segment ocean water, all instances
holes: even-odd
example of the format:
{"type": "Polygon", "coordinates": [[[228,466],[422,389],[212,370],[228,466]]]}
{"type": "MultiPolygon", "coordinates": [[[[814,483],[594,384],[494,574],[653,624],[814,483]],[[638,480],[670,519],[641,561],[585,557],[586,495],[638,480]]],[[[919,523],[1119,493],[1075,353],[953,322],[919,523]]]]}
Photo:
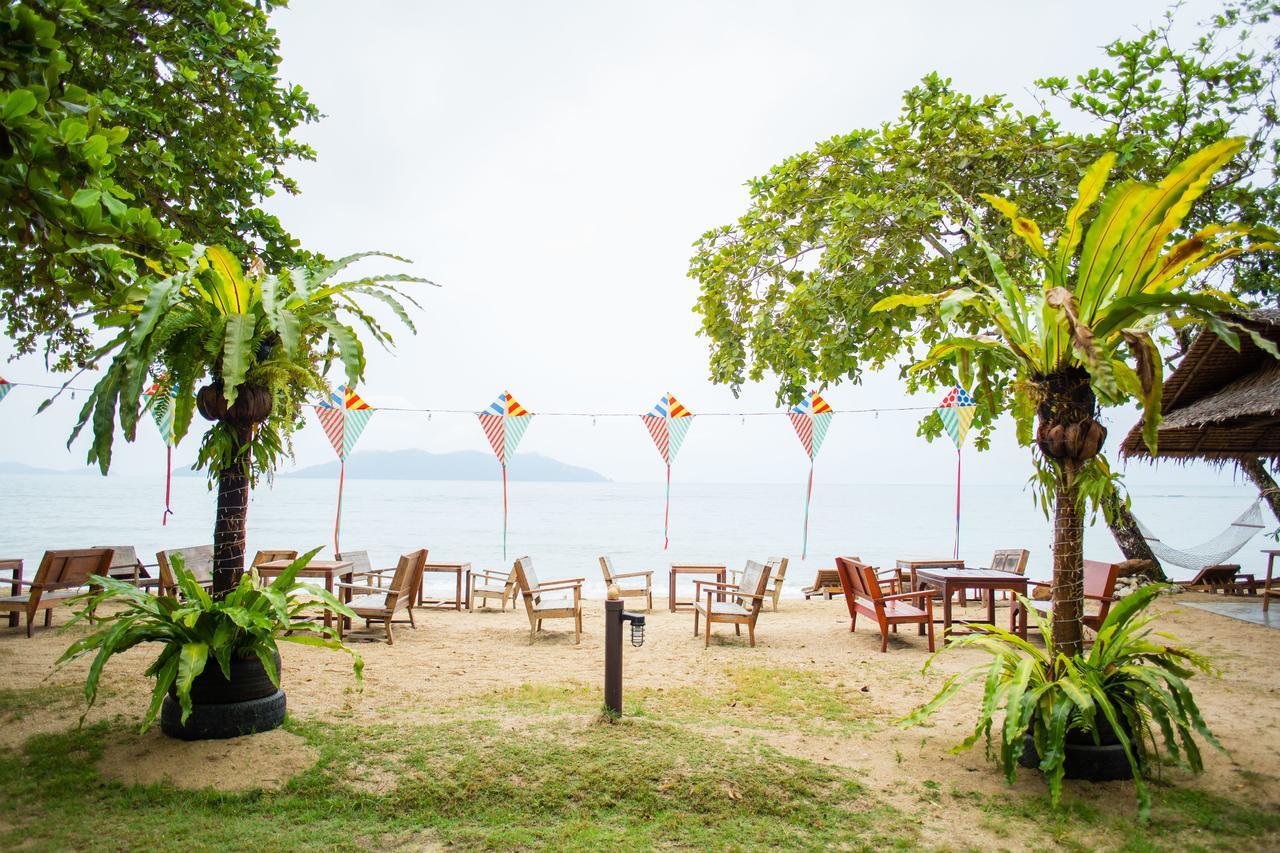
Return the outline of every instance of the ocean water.
{"type": "MultiPolygon", "coordinates": [[[[831,566],[835,555],[857,555],[876,565],[890,565],[898,557],[950,557],[953,549],[955,496],[952,485],[814,485],[807,559],[801,560],[804,485],[674,484],[672,491],[670,548],[663,551],[663,485],[659,483],[511,483],[507,558],[502,554],[502,495],[500,482],[350,480],[346,482],[341,546],[370,551],[376,565],[391,565],[399,553],[427,546],[432,561],[471,563],[474,568],[505,568],[517,556],[529,554],[542,578],[586,577],[588,597],[604,594],[597,556],[611,555],[616,571],[654,569],[656,591],[665,595],[669,562],[713,562],[738,567],[747,559],[791,556],[786,594],[795,597],[817,568],[831,566]]],[[[132,543],[149,563],[157,549],[210,543],[215,500],[202,478],[174,477],[172,504],[176,514],[162,527],[163,485],[151,477],[76,475],[6,475],[0,483],[0,558],[23,557],[32,574],[44,549],[132,543]]],[[[1024,547],[1030,550],[1029,574],[1035,579],[1049,576],[1051,526],[1020,486],[971,486],[964,488],[960,554],[972,565],[984,565],[995,548],[1024,547]]],[[[325,556],[332,552],[336,484],[322,480],[281,478],[253,493],[248,519],[248,549],[322,547],[325,556]]],[[[1228,525],[1257,495],[1242,485],[1134,491],[1135,512],[1170,544],[1184,547],[1207,540],[1228,525]]],[[[1101,519],[1086,531],[1086,556],[1105,560],[1121,555],[1101,519]]],[[[1260,535],[1235,557],[1247,570],[1266,571],[1259,549],[1271,543],[1260,535]]],[[[452,595],[452,577],[427,575],[426,589],[452,595]]],[[[1170,566],[1175,578],[1191,574],[1170,566]]]]}

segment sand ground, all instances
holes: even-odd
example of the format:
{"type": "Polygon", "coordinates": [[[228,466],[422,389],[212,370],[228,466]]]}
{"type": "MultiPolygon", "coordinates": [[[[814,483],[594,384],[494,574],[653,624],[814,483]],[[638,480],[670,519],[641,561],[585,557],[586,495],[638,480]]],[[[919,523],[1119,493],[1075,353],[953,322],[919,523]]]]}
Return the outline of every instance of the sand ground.
{"type": "MultiPolygon", "coordinates": [[[[728,626],[716,626],[710,648],[692,634],[692,614],[667,612],[665,599],[655,598],[643,648],[625,647],[626,689],[635,692],[692,688],[708,695],[732,694],[732,675],[740,666],[809,672],[879,723],[866,737],[832,737],[828,732],[776,727],[764,735],[772,747],[797,756],[848,767],[890,797],[904,778],[937,780],[945,790],[970,790],[995,795],[1008,789],[977,748],[954,756],[949,749],[969,733],[973,703],[956,700],[939,713],[930,727],[902,730],[891,723],[933,695],[945,676],[984,659],[978,652],[962,651],[944,653],[926,675],[920,671],[928,656],[924,638],[904,628],[882,655],[877,631],[863,621],[852,635],[843,600],[783,600],[779,611],[761,614],[754,650],[728,626]]],[[[349,637],[366,661],[364,688],[356,691],[346,656],[285,643],[282,652],[290,713],[303,719],[379,722],[431,718],[442,709],[524,685],[601,690],[603,659],[603,601],[587,601],[582,642],[575,646],[569,620],[553,621],[532,645],[524,610],[418,611],[416,629],[397,625],[394,646],[381,641],[381,628],[354,631],[349,637]]],[[[1271,808],[1280,808],[1280,742],[1268,735],[1280,722],[1280,677],[1274,664],[1280,652],[1280,632],[1186,606],[1193,593],[1158,600],[1159,626],[1210,657],[1222,669],[1221,679],[1197,678],[1193,687],[1207,721],[1229,753],[1205,750],[1206,772],[1198,778],[1170,771],[1176,782],[1271,808]]],[[[243,780],[246,766],[232,745],[190,747],[169,742],[155,733],[117,747],[108,758],[114,777],[147,782],[160,749],[166,765],[181,770],[184,760],[204,769],[196,776],[217,785],[219,778],[243,780]],[[216,768],[230,763],[236,770],[220,778],[216,768]]],[[[0,688],[17,689],[33,684],[78,685],[83,682],[87,659],[50,674],[54,661],[72,637],[47,628],[28,641],[19,630],[0,628],[0,688]]],[[[87,718],[138,721],[147,704],[150,686],[140,674],[155,653],[143,647],[112,660],[103,677],[104,696],[87,718]]],[[[33,734],[74,726],[80,707],[72,703],[34,709],[0,727],[0,747],[17,747],[33,734]]],[[[284,773],[278,761],[254,762],[266,768],[260,784],[269,787],[313,761],[291,734],[252,748],[290,757],[284,773]]],[[[955,804],[910,802],[910,808],[937,839],[945,838],[955,804]]],[[[1072,795],[1098,802],[1132,799],[1131,783],[1073,786],[1072,795]]],[[[718,717],[730,722],[711,732],[729,738],[740,736],[731,704],[718,717]]],[[[1034,793],[1044,789],[1036,773],[1020,774],[1016,789],[1034,793]]]]}

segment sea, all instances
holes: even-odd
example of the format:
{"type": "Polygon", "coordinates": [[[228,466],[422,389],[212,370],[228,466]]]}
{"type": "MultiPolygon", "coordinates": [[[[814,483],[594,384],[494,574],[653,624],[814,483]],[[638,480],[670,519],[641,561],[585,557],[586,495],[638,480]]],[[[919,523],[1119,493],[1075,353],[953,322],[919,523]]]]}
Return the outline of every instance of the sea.
{"type": "MultiPolygon", "coordinates": [[[[746,560],[790,557],[784,596],[797,597],[819,568],[832,567],[835,555],[855,555],[875,565],[890,566],[899,558],[950,558],[956,550],[954,485],[815,484],[804,552],[804,484],[673,484],[668,547],[663,548],[664,483],[510,483],[507,540],[504,554],[501,482],[350,479],[346,481],[339,545],[344,550],[368,550],[376,566],[392,566],[397,555],[426,546],[431,562],[469,562],[474,569],[506,570],[517,556],[530,555],[540,579],[586,578],[585,595],[599,598],[605,592],[597,557],[609,555],[616,571],[654,570],[655,594],[666,595],[668,567],[672,562],[724,564],[739,568],[746,560]]],[[[154,478],[89,474],[7,475],[0,479],[0,558],[23,558],[30,577],[45,549],[133,544],[148,563],[159,549],[210,544],[216,497],[201,477],[174,477],[171,504],[174,512],[163,525],[163,484],[154,478]]],[[[1028,492],[1018,486],[964,486],[958,555],[970,565],[985,566],[995,548],[1029,548],[1029,575],[1038,580],[1050,576],[1051,525],[1028,492]]],[[[323,557],[333,553],[337,484],[322,480],[282,477],[254,491],[248,514],[248,554],[258,549],[320,549],[323,557]]],[[[1186,548],[1216,536],[1257,498],[1256,490],[1242,484],[1132,490],[1135,512],[1169,545],[1186,548]]],[[[1106,560],[1121,556],[1101,517],[1086,528],[1086,557],[1106,560]]],[[[1261,534],[1234,558],[1248,571],[1266,573],[1260,549],[1275,545],[1261,534]]],[[[428,593],[452,597],[453,577],[429,574],[423,583],[428,593]]],[[[1171,577],[1188,577],[1190,572],[1169,566],[1171,577]]]]}

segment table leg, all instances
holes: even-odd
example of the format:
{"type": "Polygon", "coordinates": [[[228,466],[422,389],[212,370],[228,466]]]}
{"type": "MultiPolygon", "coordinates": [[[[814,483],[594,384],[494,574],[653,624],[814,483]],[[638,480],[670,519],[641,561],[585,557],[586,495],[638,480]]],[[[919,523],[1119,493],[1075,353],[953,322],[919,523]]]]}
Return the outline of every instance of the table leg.
{"type": "Polygon", "coordinates": [[[987,590],[987,606],[988,624],[994,625],[996,613],[995,602],[995,597],[996,591],[994,587],[987,590]]]}
{"type": "Polygon", "coordinates": [[[952,623],[952,591],[949,581],[942,586],[943,596],[943,635],[944,641],[949,633],[952,623]]]}
{"type": "MultiPolygon", "coordinates": [[[[326,573],[325,580],[325,587],[327,592],[331,595],[333,594],[333,573],[326,573]]],[[[324,612],[324,626],[329,629],[332,625],[332,616],[331,612],[327,608],[324,612]]]]}
{"type": "Polygon", "coordinates": [[[455,609],[456,612],[462,610],[463,600],[463,571],[460,567],[456,573],[455,609]]]}
{"type": "Polygon", "coordinates": [[[1276,555],[1271,553],[1268,560],[1268,567],[1266,580],[1263,592],[1263,610],[1265,614],[1269,609],[1270,593],[1273,572],[1273,568],[1276,555]]]}
{"type": "Polygon", "coordinates": [[[669,573],[669,612],[676,612],[676,572],[672,568],[669,573]]]}

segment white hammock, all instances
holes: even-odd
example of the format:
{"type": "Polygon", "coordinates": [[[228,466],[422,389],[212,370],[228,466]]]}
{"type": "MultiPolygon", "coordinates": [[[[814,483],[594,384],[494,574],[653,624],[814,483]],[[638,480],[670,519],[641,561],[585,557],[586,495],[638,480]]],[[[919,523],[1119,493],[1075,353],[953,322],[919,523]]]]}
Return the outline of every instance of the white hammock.
{"type": "Polygon", "coordinates": [[[1139,529],[1152,551],[1160,560],[1195,571],[1223,563],[1236,553],[1264,527],[1259,498],[1223,531],[1213,538],[1195,547],[1184,549],[1176,549],[1164,543],[1145,525],[1135,517],[1139,529]]]}

